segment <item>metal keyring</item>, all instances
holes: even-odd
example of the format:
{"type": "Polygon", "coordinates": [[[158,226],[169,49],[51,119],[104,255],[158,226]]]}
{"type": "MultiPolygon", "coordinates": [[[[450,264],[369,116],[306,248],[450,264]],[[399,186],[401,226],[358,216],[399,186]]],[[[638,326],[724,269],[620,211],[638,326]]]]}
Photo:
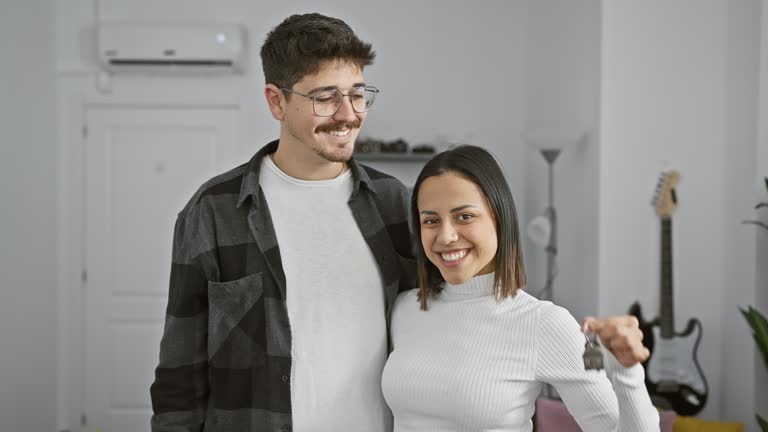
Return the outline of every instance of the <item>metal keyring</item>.
{"type": "Polygon", "coordinates": [[[599,345],[596,332],[590,331],[589,327],[587,323],[583,323],[585,324],[582,327],[582,331],[588,344],[592,347],[598,347],[599,345]]]}

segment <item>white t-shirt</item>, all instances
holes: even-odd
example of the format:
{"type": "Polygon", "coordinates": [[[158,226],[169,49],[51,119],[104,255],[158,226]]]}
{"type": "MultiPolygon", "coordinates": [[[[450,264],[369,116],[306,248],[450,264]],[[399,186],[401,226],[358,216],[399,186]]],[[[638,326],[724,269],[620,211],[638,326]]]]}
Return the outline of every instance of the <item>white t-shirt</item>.
{"type": "Polygon", "coordinates": [[[391,432],[391,414],[383,399],[380,383],[381,375],[387,354],[387,339],[383,285],[376,262],[347,204],[353,189],[351,170],[334,179],[323,181],[303,181],[288,176],[278,168],[269,156],[263,159],[259,181],[267,201],[278,242],[286,282],[287,306],[292,336],[291,400],[294,432],[353,431],[391,432]]]}

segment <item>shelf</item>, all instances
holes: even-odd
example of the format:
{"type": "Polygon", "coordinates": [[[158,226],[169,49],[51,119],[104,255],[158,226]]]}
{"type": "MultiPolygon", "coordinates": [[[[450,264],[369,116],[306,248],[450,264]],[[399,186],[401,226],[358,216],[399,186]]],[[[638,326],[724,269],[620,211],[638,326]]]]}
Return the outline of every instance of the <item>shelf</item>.
{"type": "Polygon", "coordinates": [[[399,153],[391,152],[393,153],[380,152],[362,153],[354,152],[354,158],[359,161],[370,161],[393,162],[403,161],[404,162],[425,162],[431,159],[437,153],[399,153]]]}

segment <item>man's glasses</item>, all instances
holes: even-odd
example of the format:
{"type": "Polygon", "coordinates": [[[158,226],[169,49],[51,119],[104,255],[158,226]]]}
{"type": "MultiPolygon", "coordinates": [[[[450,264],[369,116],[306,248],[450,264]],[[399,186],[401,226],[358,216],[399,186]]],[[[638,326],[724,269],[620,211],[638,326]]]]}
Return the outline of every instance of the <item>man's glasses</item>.
{"type": "Polygon", "coordinates": [[[334,115],[339,109],[345,96],[348,97],[355,112],[360,113],[370,110],[379,91],[376,87],[370,86],[363,87],[354,87],[348,93],[344,93],[337,89],[323,90],[310,95],[304,94],[285,88],[280,89],[312,100],[314,114],[321,117],[329,117],[334,115]]]}

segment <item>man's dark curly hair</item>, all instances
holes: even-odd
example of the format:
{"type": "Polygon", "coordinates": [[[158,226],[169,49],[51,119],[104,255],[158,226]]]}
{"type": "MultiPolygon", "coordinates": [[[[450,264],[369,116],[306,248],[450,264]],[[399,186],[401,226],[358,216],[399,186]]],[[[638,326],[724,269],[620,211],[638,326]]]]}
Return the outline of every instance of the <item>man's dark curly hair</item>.
{"type": "Polygon", "coordinates": [[[370,44],[359,39],[344,21],[316,13],[290,16],[272,30],[267,36],[260,52],[266,83],[289,89],[305,76],[318,72],[322,62],[330,60],[342,60],[357,65],[361,70],[374,62],[375,54],[370,44]]]}

